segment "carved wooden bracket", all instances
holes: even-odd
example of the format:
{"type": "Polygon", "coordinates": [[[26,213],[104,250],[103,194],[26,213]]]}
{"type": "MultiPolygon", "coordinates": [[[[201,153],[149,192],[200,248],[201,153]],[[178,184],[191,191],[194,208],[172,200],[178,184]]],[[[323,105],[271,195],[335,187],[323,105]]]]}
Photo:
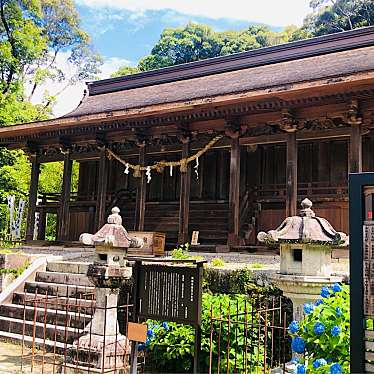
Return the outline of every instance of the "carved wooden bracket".
{"type": "Polygon", "coordinates": [[[287,109],[283,109],[282,112],[282,117],[279,126],[282,131],[289,133],[295,132],[304,128],[304,124],[303,122],[296,119],[295,118],[293,114],[287,109]]]}
{"type": "Polygon", "coordinates": [[[348,110],[346,115],[345,122],[350,125],[358,125],[362,124],[362,116],[360,115],[359,104],[358,100],[351,100],[348,110]]]}
{"type": "Polygon", "coordinates": [[[187,121],[182,121],[177,125],[179,133],[177,136],[178,140],[183,144],[190,142],[191,138],[191,134],[189,124],[187,121]]]}
{"type": "Polygon", "coordinates": [[[233,139],[235,139],[241,136],[242,135],[242,131],[240,119],[238,118],[231,118],[226,120],[225,129],[225,135],[233,139]]]}

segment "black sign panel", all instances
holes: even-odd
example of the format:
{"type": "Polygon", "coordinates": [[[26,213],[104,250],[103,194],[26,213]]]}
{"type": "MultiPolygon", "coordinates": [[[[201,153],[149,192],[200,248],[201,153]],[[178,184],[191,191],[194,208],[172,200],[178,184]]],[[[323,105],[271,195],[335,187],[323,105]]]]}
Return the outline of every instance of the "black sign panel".
{"type": "Polygon", "coordinates": [[[182,323],[200,325],[202,287],[201,283],[202,277],[202,266],[180,266],[178,265],[168,266],[161,264],[140,264],[138,270],[138,294],[137,296],[139,317],[147,319],[155,319],[182,323]]]}

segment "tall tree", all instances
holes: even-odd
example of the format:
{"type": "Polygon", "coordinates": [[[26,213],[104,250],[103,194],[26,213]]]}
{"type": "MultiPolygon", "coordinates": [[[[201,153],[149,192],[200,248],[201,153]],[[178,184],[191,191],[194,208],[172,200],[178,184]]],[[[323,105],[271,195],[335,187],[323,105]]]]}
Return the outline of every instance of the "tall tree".
{"type": "MultiPolygon", "coordinates": [[[[40,104],[34,105],[30,101],[37,88],[50,79],[63,83],[63,87],[81,80],[95,77],[99,71],[100,58],[92,49],[88,35],[80,26],[80,21],[72,0],[0,0],[0,126],[46,119],[51,115],[51,105],[54,101],[54,93],[48,93],[40,104]],[[58,56],[63,54],[71,68],[72,74],[68,75],[58,66],[58,56]]],[[[0,204],[4,202],[5,197],[11,193],[20,196],[27,196],[30,166],[26,157],[21,151],[9,151],[0,147],[0,204]]],[[[59,182],[59,177],[55,177],[52,184],[50,175],[57,176],[61,174],[61,165],[55,164],[48,164],[43,168],[47,170],[48,178],[41,178],[41,190],[58,188],[59,182]]],[[[0,205],[0,229],[4,228],[5,222],[6,206],[0,205]]]]}
{"type": "Polygon", "coordinates": [[[360,27],[369,26],[374,24],[374,0],[311,0],[310,5],[314,12],[305,18],[304,25],[304,29],[313,36],[317,36],[322,35],[349,30],[360,27]]]}
{"type": "Polygon", "coordinates": [[[290,27],[281,32],[272,32],[267,26],[259,25],[250,26],[246,29],[239,31],[235,31],[215,32],[210,26],[202,24],[190,23],[184,27],[176,28],[168,28],[163,31],[158,41],[152,49],[149,55],[140,60],[137,68],[122,67],[111,76],[118,76],[136,73],[138,71],[145,71],[175,65],[240,52],[271,45],[287,42],[295,28],[290,27]]]}

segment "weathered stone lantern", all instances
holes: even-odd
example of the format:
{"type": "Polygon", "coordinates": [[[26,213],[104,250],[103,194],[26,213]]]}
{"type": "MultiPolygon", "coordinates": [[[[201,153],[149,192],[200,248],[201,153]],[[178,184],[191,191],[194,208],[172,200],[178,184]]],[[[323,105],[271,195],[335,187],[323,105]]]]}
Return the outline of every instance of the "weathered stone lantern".
{"type": "Polygon", "coordinates": [[[87,273],[88,277],[95,287],[96,306],[94,315],[91,321],[84,329],[85,334],[75,341],[71,350],[72,360],[82,365],[102,370],[114,367],[114,361],[118,369],[124,364],[130,351],[130,345],[126,337],[119,333],[117,317],[118,295],[121,284],[132,275],[131,267],[126,266],[127,249],[131,247],[140,248],[144,245],[142,239],[129,236],[126,230],[122,225],[122,219],[119,214],[120,210],[115,206],[108,218],[108,222],[94,235],[85,233],[80,236],[80,241],[86,245],[95,245],[95,254],[94,263],[89,266],[87,273]]]}
{"type": "Polygon", "coordinates": [[[301,204],[302,208],[299,215],[286,218],[279,227],[266,233],[261,231],[258,235],[258,241],[270,244],[280,243],[280,266],[280,272],[271,277],[274,282],[283,292],[283,294],[291,299],[293,303],[293,312],[295,320],[300,320],[303,316],[303,303],[314,301],[320,297],[320,291],[323,286],[342,281],[342,277],[333,275],[331,262],[332,248],[335,246],[348,246],[348,236],[341,232],[337,232],[326,219],[317,217],[312,209],[312,202],[308,199],[304,199],[301,204]]]}

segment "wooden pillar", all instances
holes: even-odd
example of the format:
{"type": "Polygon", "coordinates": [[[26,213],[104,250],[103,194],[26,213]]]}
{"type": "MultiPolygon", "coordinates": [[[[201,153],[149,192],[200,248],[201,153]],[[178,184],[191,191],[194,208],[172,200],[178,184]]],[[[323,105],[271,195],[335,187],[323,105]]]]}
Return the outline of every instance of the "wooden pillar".
{"type": "MultiPolygon", "coordinates": [[[[191,172],[191,168],[188,163],[186,172],[180,172],[180,195],[179,218],[178,244],[186,244],[189,240],[189,212],[190,194],[191,172]]],[[[190,149],[190,141],[189,137],[184,137],[182,140],[182,158],[186,158],[189,157],[190,149]]]]}
{"type": "Polygon", "coordinates": [[[31,175],[29,191],[29,197],[28,210],[27,219],[26,236],[26,240],[33,240],[35,220],[35,215],[37,200],[38,187],[40,168],[40,163],[39,163],[36,155],[31,155],[31,175]]]}
{"type": "Polygon", "coordinates": [[[59,221],[58,234],[58,240],[68,240],[69,236],[69,224],[70,218],[69,207],[71,187],[72,169],[72,161],[70,158],[70,151],[68,150],[64,155],[64,162],[63,175],[62,190],[60,200],[60,205],[59,216],[58,223],[59,221]]]}
{"type": "Polygon", "coordinates": [[[47,218],[45,209],[43,209],[39,211],[39,221],[37,237],[38,240],[45,240],[46,224],[46,220],[47,218]]]}
{"type": "Polygon", "coordinates": [[[97,193],[95,226],[96,230],[100,229],[105,223],[106,205],[106,199],[108,179],[108,160],[106,156],[106,149],[104,145],[100,150],[99,168],[98,172],[97,189],[97,193]]]}
{"type": "Polygon", "coordinates": [[[286,217],[293,216],[297,214],[297,154],[298,153],[297,144],[296,131],[287,132],[287,155],[286,178],[286,217]]]}
{"type": "Polygon", "coordinates": [[[236,136],[232,136],[231,141],[230,166],[230,177],[229,200],[229,217],[228,221],[229,225],[228,240],[227,244],[230,246],[237,245],[239,244],[240,216],[240,153],[239,134],[234,135],[236,136]]]}
{"type": "MultiPolygon", "coordinates": [[[[137,190],[136,200],[135,219],[135,231],[144,231],[145,214],[146,202],[146,177],[144,172],[142,171],[137,190]]],[[[144,142],[139,145],[139,164],[144,166],[146,161],[146,147],[144,142]]]]}
{"type": "Polygon", "coordinates": [[[358,173],[362,172],[362,126],[360,122],[355,124],[351,124],[350,138],[349,151],[349,169],[350,173],[358,173]]]}

